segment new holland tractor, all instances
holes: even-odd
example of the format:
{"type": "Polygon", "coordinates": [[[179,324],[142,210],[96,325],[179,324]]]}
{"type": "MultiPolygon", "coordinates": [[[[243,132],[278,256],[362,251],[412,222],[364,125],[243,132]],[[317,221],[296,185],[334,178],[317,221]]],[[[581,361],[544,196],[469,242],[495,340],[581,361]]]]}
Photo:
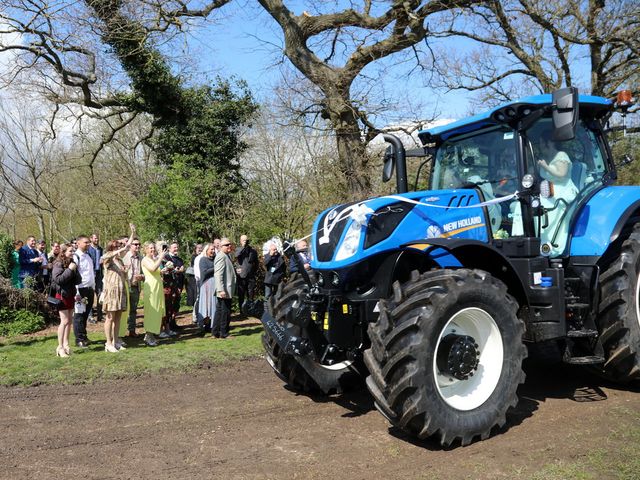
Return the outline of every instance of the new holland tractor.
{"type": "Polygon", "coordinates": [[[616,383],[640,379],[640,187],[613,186],[617,171],[604,131],[615,104],[604,98],[580,95],[571,87],[550,94],[528,97],[464,120],[419,132],[424,148],[406,152],[398,138],[388,134],[383,178],[386,182],[396,170],[397,193],[333,207],[318,215],[310,242],[311,268],[294,275],[271,299],[263,316],[265,356],[279,377],[298,391],[340,392],[364,379],[377,408],[392,425],[420,439],[435,435],[443,446],[488,438],[494,428],[505,425],[507,411],[518,403],[517,388],[526,379],[521,366],[528,352],[526,345],[547,342],[559,347],[564,362],[589,366],[616,383]],[[412,191],[408,188],[406,156],[419,156],[427,168],[418,170],[412,191]]]}

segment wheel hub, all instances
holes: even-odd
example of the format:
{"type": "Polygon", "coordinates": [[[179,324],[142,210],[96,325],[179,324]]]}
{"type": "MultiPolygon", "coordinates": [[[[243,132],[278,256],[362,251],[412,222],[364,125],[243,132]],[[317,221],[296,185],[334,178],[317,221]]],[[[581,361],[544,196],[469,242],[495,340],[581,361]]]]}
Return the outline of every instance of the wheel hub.
{"type": "Polygon", "coordinates": [[[459,380],[465,380],[472,376],[478,367],[480,355],[478,345],[473,337],[465,335],[450,334],[442,338],[437,354],[437,364],[438,368],[442,374],[451,376],[459,380]]]}

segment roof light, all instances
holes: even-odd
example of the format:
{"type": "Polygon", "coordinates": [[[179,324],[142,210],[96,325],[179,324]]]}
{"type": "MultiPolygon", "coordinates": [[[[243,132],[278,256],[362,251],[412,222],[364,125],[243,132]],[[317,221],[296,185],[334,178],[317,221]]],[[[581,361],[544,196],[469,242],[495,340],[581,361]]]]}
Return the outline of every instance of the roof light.
{"type": "Polygon", "coordinates": [[[623,90],[619,92],[618,92],[616,96],[616,103],[617,105],[622,107],[627,106],[627,107],[633,105],[634,101],[634,99],[630,90],[623,90]]]}

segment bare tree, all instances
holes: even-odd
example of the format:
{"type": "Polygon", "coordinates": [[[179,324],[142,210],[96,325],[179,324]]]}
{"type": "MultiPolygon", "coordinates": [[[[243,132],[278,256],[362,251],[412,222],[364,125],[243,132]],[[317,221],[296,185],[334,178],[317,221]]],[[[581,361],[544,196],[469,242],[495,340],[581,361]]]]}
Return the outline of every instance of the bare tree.
{"type": "Polygon", "coordinates": [[[448,22],[434,31],[434,36],[472,39],[478,47],[461,55],[451,55],[450,43],[444,43],[448,55],[440,55],[430,65],[440,73],[440,85],[450,89],[460,89],[479,92],[481,102],[510,100],[526,91],[548,92],[565,85],[574,85],[591,94],[612,97],[624,86],[634,89],[637,96],[640,76],[640,4],[632,0],[492,0],[470,7],[466,15],[449,15],[448,22]]]}
{"type": "Polygon", "coordinates": [[[354,102],[352,95],[353,83],[371,63],[402,51],[415,48],[429,33],[426,22],[428,18],[444,11],[461,8],[471,4],[472,0],[448,1],[395,0],[384,5],[366,0],[362,2],[350,2],[350,7],[339,11],[328,11],[330,5],[318,3],[314,5],[318,12],[312,13],[305,11],[295,14],[285,4],[284,0],[259,0],[259,2],[281,27],[284,38],[284,53],[291,62],[321,93],[321,113],[329,121],[335,133],[340,169],[347,180],[349,193],[355,196],[370,194],[371,187],[369,158],[366,154],[366,143],[377,133],[377,129],[370,121],[365,107],[354,102]]]}
{"type": "Polygon", "coordinates": [[[311,223],[317,213],[327,207],[340,201],[344,189],[340,173],[331,167],[336,152],[334,139],[326,130],[306,128],[302,125],[291,125],[284,116],[289,113],[269,105],[263,108],[261,116],[247,138],[251,147],[243,156],[241,163],[243,174],[250,186],[251,194],[246,200],[255,206],[254,211],[243,212],[244,216],[249,216],[252,228],[265,230],[262,237],[278,235],[284,238],[300,237],[310,230],[311,223]]]}
{"type": "Polygon", "coordinates": [[[42,238],[47,238],[49,218],[53,218],[59,204],[57,178],[62,173],[59,167],[62,150],[59,142],[52,138],[38,114],[24,102],[11,104],[12,109],[6,108],[0,118],[0,174],[8,191],[5,201],[13,201],[15,206],[19,206],[22,215],[33,215],[36,219],[39,233],[42,238]]]}

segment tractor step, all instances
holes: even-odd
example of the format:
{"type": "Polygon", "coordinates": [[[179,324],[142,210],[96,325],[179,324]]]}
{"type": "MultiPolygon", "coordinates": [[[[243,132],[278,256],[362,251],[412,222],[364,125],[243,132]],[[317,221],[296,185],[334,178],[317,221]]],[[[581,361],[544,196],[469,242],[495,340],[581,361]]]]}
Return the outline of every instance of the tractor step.
{"type": "Polygon", "coordinates": [[[597,356],[588,356],[564,358],[563,360],[565,363],[577,365],[601,364],[605,362],[605,358],[601,356],[597,356]]]}
{"type": "Polygon", "coordinates": [[[569,330],[566,335],[570,338],[594,338],[598,336],[598,332],[596,330],[583,329],[579,330],[569,330]]]}

